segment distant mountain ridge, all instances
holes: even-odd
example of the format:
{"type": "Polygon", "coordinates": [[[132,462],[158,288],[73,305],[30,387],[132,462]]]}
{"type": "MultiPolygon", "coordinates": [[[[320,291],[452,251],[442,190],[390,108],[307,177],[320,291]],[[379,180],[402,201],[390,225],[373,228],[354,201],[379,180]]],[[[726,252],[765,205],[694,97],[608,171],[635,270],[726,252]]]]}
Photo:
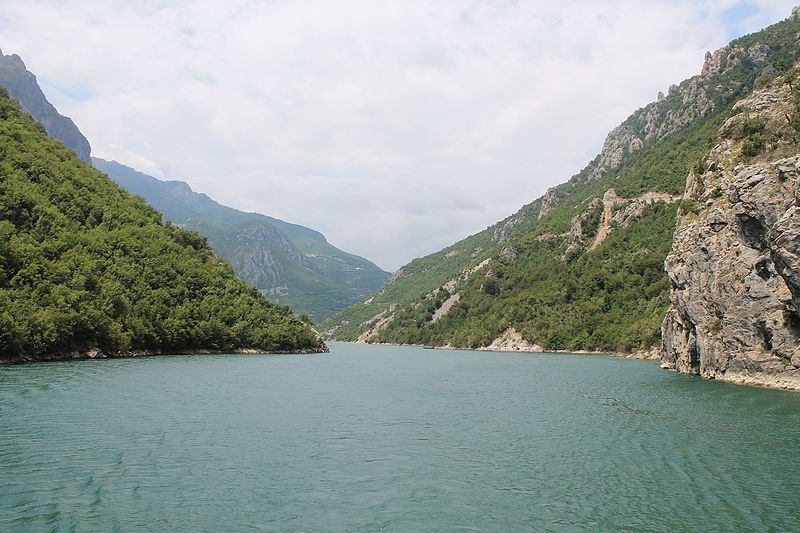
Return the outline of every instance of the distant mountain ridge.
{"type": "Polygon", "coordinates": [[[5,55],[0,50],[0,86],[5,87],[9,94],[20,103],[23,110],[33,116],[42,124],[49,135],[60,140],[70,149],[74,151],[81,160],[87,163],[91,163],[91,149],[88,141],[70,118],[59,114],[53,105],[48,101],[38,85],[35,75],[28,71],[22,59],[17,54],[5,55]]]}
{"type": "Polygon", "coordinates": [[[220,256],[231,262],[238,276],[254,285],[271,300],[288,305],[297,312],[307,314],[316,320],[322,320],[352,304],[362,301],[389,279],[391,275],[364,258],[344,252],[331,245],[322,234],[309,228],[257,213],[244,212],[221,204],[202,193],[194,192],[187,183],[179,181],[163,181],[116,162],[93,157],[94,166],[108,175],[126,190],[143,198],[174,224],[195,230],[206,236],[214,249],[220,256]]]}
{"type": "Polygon", "coordinates": [[[174,224],[193,229],[206,236],[217,254],[232,263],[237,276],[255,285],[264,296],[320,321],[352,304],[362,301],[384,283],[391,275],[366,259],[340,250],[328,243],[323,234],[309,228],[257,213],[247,213],[220,204],[204,194],[194,192],[187,183],[178,181],[163,181],[116,162],[91,157],[91,145],[70,118],[61,115],[47,99],[38,84],[35,75],[28,71],[22,59],[17,54],[3,55],[0,50],[0,83],[22,108],[44,126],[50,136],[61,141],[81,159],[106,173],[131,193],[141,196],[174,224]]]}

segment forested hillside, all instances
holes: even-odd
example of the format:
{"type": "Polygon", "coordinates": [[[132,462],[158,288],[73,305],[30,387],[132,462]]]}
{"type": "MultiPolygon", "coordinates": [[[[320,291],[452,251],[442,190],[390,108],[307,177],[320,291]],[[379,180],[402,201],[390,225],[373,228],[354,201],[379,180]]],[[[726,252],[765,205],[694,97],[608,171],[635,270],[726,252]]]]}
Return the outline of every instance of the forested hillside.
{"type": "Polygon", "coordinates": [[[527,342],[546,349],[634,351],[652,349],[660,343],[660,326],[669,302],[669,281],[662,267],[674,234],[676,213],[698,209],[692,199],[681,199],[689,169],[710,149],[717,132],[735,102],[792,65],[800,56],[800,22],[792,18],[745,37],[706,57],[701,74],[672,87],[656,101],[637,111],[608,135],[601,153],[581,172],[505,220],[446,249],[405,265],[389,283],[364,303],[347,309],[324,324],[328,335],[344,340],[484,347],[513,330],[527,342]]]}
{"type": "Polygon", "coordinates": [[[245,212],[222,205],[202,193],[194,192],[187,183],[179,181],[162,181],[116,162],[93,158],[93,164],[131,193],[140,196],[164,215],[165,219],[179,225],[199,232],[208,238],[215,252],[231,263],[238,277],[254,285],[270,300],[288,305],[298,313],[307,314],[315,320],[321,321],[348,306],[363,300],[388,280],[389,274],[366,259],[343,251],[331,245],[321,233],[309,228],[257,213],[245,212]]]}
{"type": "Polygon", "coordinates": [[[269,300],[287,305],[300,314],[306,314],[318,322],[354,303],[362,301],[389,279],[390,275],[366,259],[343,251],[330,244],[321,233],[309,228],[257,213],[244,212],[220,204],[202,193],[193,192],[187,183],[179,181],[163,181],[116,162],[92,157],[89,143],[71,119],[60,114],[46,98],[38,84],[35,75],[27,70],[22,59],[17,54],[5,55],[0,51],[0,84],[29,113],[41,123],[52,137],[60,140],[83,160],[101,170],[128,191],[143,198],[165,216],[165,220],[199,232],[207,238],[216,253],[231,263],[238,277],[256,286],[269,300]]]}
{"type": "Polygon", "coordinates": [[[204,237],[163,222],[159,213],[109,180],[106,176],[80,160],[59,141],[49,137],[42,126],[20,109],[19,104],[0,88],[0,360],[14,361],[98,355],[98,351],[110,355],[147,351],[233,350],[294,351],[325,349],[311,328],[285,307],[267,302],[254,287],[236,279],[230,266],[215,256],[204,237]]]}

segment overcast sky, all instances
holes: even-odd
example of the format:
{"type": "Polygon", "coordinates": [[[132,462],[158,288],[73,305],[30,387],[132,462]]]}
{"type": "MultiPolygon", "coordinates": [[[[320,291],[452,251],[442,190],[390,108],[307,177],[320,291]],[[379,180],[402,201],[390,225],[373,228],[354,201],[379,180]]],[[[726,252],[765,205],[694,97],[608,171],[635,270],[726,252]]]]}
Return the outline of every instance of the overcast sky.
{"type": "Polygon", "coordinates": [[[227,1],[223,2],[3,0],[0,4],[0,49],[21,55],[56,108],[73,119],[87,137],[96,156],[119,161],[160,178],[184,180],[221,203],[303,224],[323,232],[335,246],[366,257],[389,271],[491,225],[577,172],[598,152],[608,131],[672,84],[700,72],[705,52],[788,16],[794,1],[459,1],[227,1]]]}

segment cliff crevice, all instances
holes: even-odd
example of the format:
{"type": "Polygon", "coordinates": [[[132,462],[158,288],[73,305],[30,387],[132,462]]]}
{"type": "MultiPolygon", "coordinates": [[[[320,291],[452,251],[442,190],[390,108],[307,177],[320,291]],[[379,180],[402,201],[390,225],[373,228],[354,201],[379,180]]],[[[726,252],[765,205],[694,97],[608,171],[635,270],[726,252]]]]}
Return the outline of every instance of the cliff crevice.
{"type": "Polygon", "coordinates": [[[720,139],[707,158],[699,163],[689,176],[677,223],[672,250],[664,263],[671,283],[671,304],[662,326],[662,358],[664,367],[713,379],[800,389],[800,157],[798,153],[800,93],[794,81],[799,72],[792,70],[738,103],[720,131],[720,139]]]}

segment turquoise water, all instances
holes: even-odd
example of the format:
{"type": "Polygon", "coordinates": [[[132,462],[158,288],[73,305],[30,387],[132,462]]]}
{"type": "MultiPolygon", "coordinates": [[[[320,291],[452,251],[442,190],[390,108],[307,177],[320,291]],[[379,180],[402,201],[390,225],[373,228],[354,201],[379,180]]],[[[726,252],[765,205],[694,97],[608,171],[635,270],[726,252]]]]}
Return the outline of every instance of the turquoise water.
{"type": "Polygon", "coordinates": [[[715,383],[662,371],[655,363],[594,356],[433,351],[414,348],[333,344],[331,354],[292,356],[184,356],[56,363],[0,368],[0,531],[96,531],[403,530],[558,531],[591,530],[640,531],[797,530],[800,517],[800,394],[715,383]]]}

